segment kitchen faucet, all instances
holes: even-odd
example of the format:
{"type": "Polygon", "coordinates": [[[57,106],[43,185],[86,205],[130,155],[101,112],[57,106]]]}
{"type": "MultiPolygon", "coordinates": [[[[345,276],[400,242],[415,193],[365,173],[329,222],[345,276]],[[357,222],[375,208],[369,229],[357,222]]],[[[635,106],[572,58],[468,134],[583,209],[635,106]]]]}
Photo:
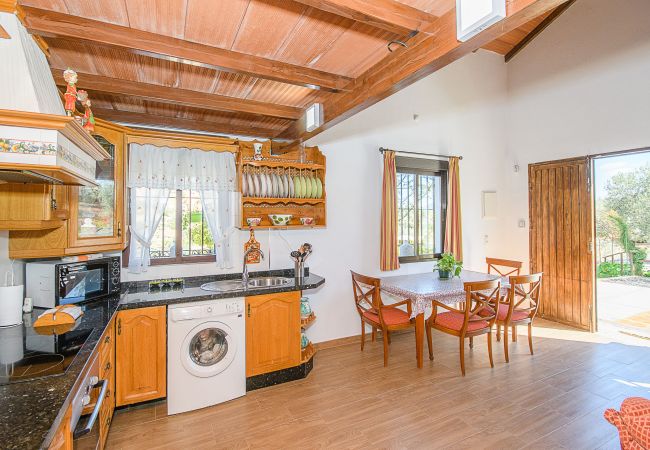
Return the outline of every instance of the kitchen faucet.
{"type": "Polygon", "coordinates": [[[242,283],[245,289],[247,288],[249,279],[247,261],[247,256],[252,252],[258,252],[263,261],[265,257],[261,249],[255,248],[254,247],[248,249],[244,254],[243,261],[242,283]]]}

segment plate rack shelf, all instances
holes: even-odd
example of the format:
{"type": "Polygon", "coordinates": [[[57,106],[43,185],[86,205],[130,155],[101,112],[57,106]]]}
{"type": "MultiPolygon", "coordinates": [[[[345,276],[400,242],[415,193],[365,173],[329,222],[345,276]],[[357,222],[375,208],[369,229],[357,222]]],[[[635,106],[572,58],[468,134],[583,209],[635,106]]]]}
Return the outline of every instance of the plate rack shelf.
{"type": "Polygon", "coordinates": [[[239,186],[242,193],[240,229],[248,229],[247,218],[261,218],[261,223],[256,228],[283,229],[297,229],[324,228],[326,224],[326,190],[325,186],[326,164],[325,157],[317,147],[305,147],[303,152],[297,148],[281,155],[271,155],[271,141],[264,142],[240,142],[240,149],[238,165],[238,174],[239,186]],[[272,192],[270,187],[263,191],[261,177],[266,177],[267,185],[269,179],[284,180],[291,183],[295,180],[305,180],[306,184],[302,191],[298,191],[293,183],[290,189],[280,181],[272,192]],[[278,226],[273,224],[269,218],[269,214],[291,214],[292,218],[288,224],[278,226]],[[261,145],[261,160],[255,160],[255,145],[261,145]],[[309,225],[302,225],[300,218],[311,217],[315,221],[309,225]],[[258,185],[249,186],[250,180],[257,177],[258,185]]]}

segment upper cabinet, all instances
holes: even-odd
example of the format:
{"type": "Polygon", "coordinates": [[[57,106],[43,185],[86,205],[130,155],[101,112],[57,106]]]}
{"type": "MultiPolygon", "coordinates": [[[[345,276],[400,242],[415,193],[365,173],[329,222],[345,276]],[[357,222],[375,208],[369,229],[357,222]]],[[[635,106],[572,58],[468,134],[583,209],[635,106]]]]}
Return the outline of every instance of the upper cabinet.
{"type": "Polygon", "coordinates": [[[123,240],[124,208],[124,195],[125,191],[124,174],[125,138],[124,133],[106,126],[97,126],[93,137],[106,151],[110,155],[110,159],[98,162],[96,168],[96,187],[70,187],[71,214],[69,225],[69,246],[74,248],[101,245],[121,244],[123,240]]]}
{"type": "MultiPolygon", "coordinates": [[[[28,185],[12,185],[13,192],[9,198],[15,201],[21,196],[31,194],[31,206],[29,214],[35,214],[32,210],[42,211],[43,221],[39,228],[39,222],[32,221],[29,228],[10,228],[9,252],[10,258],[40,258],[123,250],[125,243],[125,176],[126,136],[124,128],[98,120],[92,137],[110,157],[97,162],[94,171],[96,186],[45,186],[39,189],[28,185]],[[33,190],[41,194],[39,198],[33,190]]],[[[7,217],[15,221],[16,217],[7,217]]]]}

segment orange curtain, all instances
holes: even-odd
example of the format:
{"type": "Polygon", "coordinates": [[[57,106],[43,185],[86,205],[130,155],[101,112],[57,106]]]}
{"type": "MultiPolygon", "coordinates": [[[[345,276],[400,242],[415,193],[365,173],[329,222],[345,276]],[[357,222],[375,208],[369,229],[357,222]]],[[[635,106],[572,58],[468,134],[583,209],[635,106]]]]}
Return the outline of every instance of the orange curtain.
{"type": "Polygon", "coordinates": [[[459,164],[459,157],[451,157],[449,161],[448,198],[444,250],[448,253],[452,253],[457,260],[462,261],[463,257],[462,244],[461,209],[460,187],[459,164]]]}
{"type": "Polygon", "coordinates": [[[386,150],[383,154],[384,156],[384,166],[382,192],[381,223],[380,264],[381,271],[390,271],[399,269],[399,261],[397,241],[397,197],[395,152],[386,150]]]}

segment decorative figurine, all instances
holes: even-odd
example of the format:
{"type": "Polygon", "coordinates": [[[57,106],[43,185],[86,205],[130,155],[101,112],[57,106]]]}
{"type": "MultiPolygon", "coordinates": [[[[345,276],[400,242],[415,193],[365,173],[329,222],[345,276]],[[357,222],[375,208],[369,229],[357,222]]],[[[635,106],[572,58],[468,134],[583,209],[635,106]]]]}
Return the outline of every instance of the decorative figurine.
{"type": "Polygon", "coordinates": [[[63,75],[65,80],[67,84],[67,88],[65,94],[64,93],[65,104],[64,108],[68,116],[73,116],[75,109],[75,103],[77,99],[77,92],[76,85],[78,78],[77,73],[69,68],[64,71],[63,75]]]}
{"type": "Polygon", "coordinates": [[[84,114],[85,122],[83,127],[90,133],[94,132],[95,121],[94,116],[91,109],[91,102],[89,98],[83,103],[84,107],[84,114]]]}
{"type": "MultiPolygon", "coordinates": [[[[83,106],[88,99],[88,95],[87,91],[83,90],[78,90],[77,93],[77,99],[83,106]]],[[[83,127],[84,126],[87,120],[86,114],[82,115],[84,116],[75,116],[82,118],[80,123],[83,127]]]]}
{"type": "MultiPolygon", "coordinates": [[[[260,244],[255,238],[254,232],[253,228],[250,228],[250,237],[249,241],[245,243],[244,247],[244,251],[247,252],[251,248],[260,249],[260,244]]],[[[260,253],[257,251],[248,253],[246,260],[247,264],[256,264],[260,263],[260,253]]]]}

